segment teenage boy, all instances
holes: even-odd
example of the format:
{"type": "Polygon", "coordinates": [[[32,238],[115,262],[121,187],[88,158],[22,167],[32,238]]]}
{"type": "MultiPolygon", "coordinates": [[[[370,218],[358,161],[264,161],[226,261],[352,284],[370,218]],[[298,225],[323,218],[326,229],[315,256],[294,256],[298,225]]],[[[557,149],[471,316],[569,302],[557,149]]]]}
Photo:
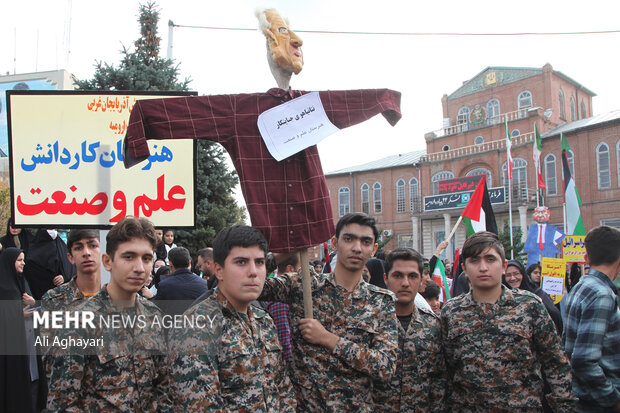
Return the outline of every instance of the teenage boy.
{"type": "Polygon", "coordinates": [[[422,413],[443,411],[443,401],[446,385],[445,363],[441,346],[441,333],[439,319],[433,312],[424,308],[416,308],[415,299],[422,281],[423,259],[418,252],[410,248],[397,248],[386,255],[384,280],[387,286],[397,297],[395,308],[398,319],[398,352],[397,369],[390,382],[375,382],[373,390],[374,406],[376,412],[417,412],[422,413]]]}
{"type": "MultiPolygon", "coordinates": [[[[80,338],[94,341],[94,345],[86,348],[52,346],[51,353],[54,357],[48,375],[49,390],[47,407],[49,411],[170,411],[172,406],[168,397],[169,375],[164,333],[162,328],[153,322],[156,318],[161,320],[163,313],[153,304],[137,295],[152,270],[154,249],[157,244],[153,225],[147,219],[128,216],[117,223],[108,233],[106,251],[102,258],[103,265],[110,273],[110,282],[102,287],[100,292],[72,308],[71,311],[80,314],[93,313],[95,329],[89,328],[84,329],[80,338]],[[126,320],[134,320],[134,324],[115,324],[112,320],[122,318],[126,320]],[[102,317],[108,321],[108,328],[101,321],[102,317]],[[143,326],[136,320],[144,320],[143,326]]],[[[61,341],[75,336],[75,329],[56,329],[61,341]]]]}
{"type": "Polygon", "coordinates": [[[507,265],[503,247],[496,234],[484,231],[473,235],[466,240],[462,248],[463,268],[470,281],[472,290],[447,302],[441,312],[442,340],[445,353],[451,391],[446,404],[455,412],[527,412],[542,411],[544,396],[554,411],[560,412],[574,411],[576,401],[572,395],[570,366],[562,350],[560,340],[553,323],[540,298],[526,291],[509,289],[502,285],[502,275],[507,265]],[[543,375],[550,388],[550,394],[544,395],[543,375]]]}
{"type": "Polygon", "coordinates": [[[613,283],[620,271],[620,230],[606,226],[600,226],[590,230],[585,238],[586,256],[590,266],[589,272],[575,285],[566,298],[566,313],[564,333],[564,348],[571,363],[573,374],[573,389],[579,399],[578,412],[620,412],[620,312],[616,301],[617,289],[613,283]]]}
{"type": "Polygon", "coordinates": [[[367,283],[361,277],[366,261],[376,252],[378,232],[374,218],[362,213],[351,213],[342,217],[336,225],[336,234],[331,241],[338,258],[333,272],[314,276],[312,282],[313,319],[304,319],[302,283],[300,273],[280,274],[267,280],[260,300],[289,303],[293,344],[292,380],[294,385],[300,411],[340,412],[353,410],[361,412],[373,412],[372,387],[374,381],[388,381],[396,369],[398,332],[393,293],[367,283]]]}
{"type": "Polygon", "coordinates": [[[184,315],[202,323],[192,328],[188,328],[173,336],[171,343],[172,353],[172,379],[171,390],[175,405],[181,411],[198,412],[209,411],[262,412],[295,412],[296,404],[294,393],[285,369],[285,363],[274,324],[267,312],[250,304],[260,296],[266,276],[267,241],[257,229],[246,226],[234,226],[220,230],[213,242],[214,269],[219,283],[212,294],[187,310],[184,315]]]}
{"type": "Polygon", "coordinates": [[[74,303],[89,297],[93,296],[100,291],[101,287],[100,250],[100,235],[98,230],[88,229],[74,229],[69,232],[67,241],[68,251],[67,257],[71,264],[76,266],[77,272],[75,276],[67,283],[61,285],[45,293],[42,298],[42,310],[64,310],[74,303]]]}

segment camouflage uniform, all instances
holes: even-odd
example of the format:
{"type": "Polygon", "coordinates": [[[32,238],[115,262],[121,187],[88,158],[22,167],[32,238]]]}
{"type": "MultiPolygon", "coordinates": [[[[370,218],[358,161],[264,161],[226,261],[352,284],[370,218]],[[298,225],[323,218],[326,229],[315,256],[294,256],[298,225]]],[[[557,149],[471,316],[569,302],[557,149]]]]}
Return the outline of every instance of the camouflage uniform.
{"type": "Polygon", "coordinates": [[[374,384],[373,395],[375,412],[444,412],[443,400],[447,382],[445,362],[441,345],[441,331],[439,319],[433,312],[426,309],[414,307],[412,318],[406,332],[399,321],[399,331],[398,338],[399,348],[396,372],[389,383],[379,382],[374,384]]]}
{"type": "Polygon", "coordinates": [[[94,338],[103,337],[104,346],[82,352],[77,349],[66,350],[56,347],[50,347],[50,353],[54,356],[48,376],[49,390],[47,405],[48,411],[93,412],[111,411],[132,412],[172,411],[172,403],[168,397],[169,387],[169,367],[166,355],[166,343],[163,329],[159,327],[151,327],[153,318],[165,315],[155,305],[138,296],[134,307],[120,312],[111,302],[105,285],[98,294],[72,308],[71,311],[92,311],[95,315],[95,330],[88,328],[84,330],[58,329],[55,333],[64,338],[77,335],[81,338],[94,338]],[[147,328],[105,328],[100,325],[99,317],[110,317],[116,315],[143,316],[147,323],[147,328]]]}
{"type": "Polygon", "coordinates": [[[329,331],[341,337],[332,353],[323,346],[312,344],[304,340],[299,329],[299,320],[304,318],[301,276],[295,272],[270,278],[266,282],[260,300],[285,302],[289,304],[293,345],[292,381],[295,388],[299,411],[320,411],[331,412],[352,411],[367,412],[372,411],[372,381],[389,381],[396,369],[398,332],[393,293],[362,281],[350,292],[336,284],[333,273],[312,276],[313,316],[329,331]]]}
{"type": "Polygon", "coordinates": [[[78,301],[86,299],[86,297],[78,288],[76,281],[77,275],[68,282],[48,291],[42,296],[41,305],[43,311],[60,310],[66,311],[71,305],[78,301]]]}
{"type": "Polygon", "coordinates": [[[526,412],[542,411],[543,372],[552,392],[546,396],[551,407],[556,411],[564,412],[575,411],[576,401],[571,390],[571,371],[553,323],[540,298],[526,291],[511,289],[502,286],[502,293],[497,303],[479,303],[473,300],[471,292],[448,301],[441,311],[442,338],[451,388],[448,404],[454,412],[526,412]]]}
{"type": "Polygon", "coordinates": [[[178,336],[171,338],[172,359],[171,390],[177,412],[200,412],[207,411],[230,412],[295,412],[296,404],[293,388],[286,372],[285,363],[275,327],[267,312],[257,307],[250,307],[247,314],[237,312],[217,288],[211,296],[187,310],[184,315],[196,318],[201,315],[207,321],[204,328],[187,329],[178,336]],[[208,320],[213,320],[212,326],[208,320]]]}

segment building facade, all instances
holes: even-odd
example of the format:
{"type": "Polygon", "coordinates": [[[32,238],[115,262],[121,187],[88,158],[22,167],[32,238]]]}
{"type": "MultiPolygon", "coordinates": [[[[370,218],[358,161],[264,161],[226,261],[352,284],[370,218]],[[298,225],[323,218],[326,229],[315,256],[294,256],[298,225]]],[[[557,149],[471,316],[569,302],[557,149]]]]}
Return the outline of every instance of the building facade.
{"type": "MultiPolygon", "coordinates": [[[[602,223],[620,227],[620,110],[602,115],[593,115],[592,99],[596,94],[547,64],[541,68],[488,67],[451,94],[442,96],[443,128],[425,134],[426,150],[398,154],[362,165],[343,169],[326,174],[335,220],[348,212],[362,211],[376,217],[384,237],[392,237],[385,248],[390,250],[399,246],[412,246],[429,258],[437,244],[447,236],[460,215],[463,207],[439,207],[432,197],[439,194],[441,180],[485,174],[489,188],[496,188],[496,194],[504,193],[505,202],[499,197],[493,207],[500,231],[512,214],[512,227],[522,227],[524,239],[528,228],[533,222],[532,213],[538,202],[551,210],[551,224],[563,229],[563,190],[560,133],[564,134],[570,145],[569,161],[583,205],[581,211],[586,230],[602,223]],[[540,159],[546,190],[537,190],[537,177],[533,159],[535,126],[542,136],[543,147],[540,159]],[[510,182],[506,179],[506,129],[512,138],[513,178],[510,182]],[[510,190],[511,208],[508,201],[510,190]]],[[[465,238],[465,230],[463,226],[457,230],[448,251],[461,246],[465,238]]]]}

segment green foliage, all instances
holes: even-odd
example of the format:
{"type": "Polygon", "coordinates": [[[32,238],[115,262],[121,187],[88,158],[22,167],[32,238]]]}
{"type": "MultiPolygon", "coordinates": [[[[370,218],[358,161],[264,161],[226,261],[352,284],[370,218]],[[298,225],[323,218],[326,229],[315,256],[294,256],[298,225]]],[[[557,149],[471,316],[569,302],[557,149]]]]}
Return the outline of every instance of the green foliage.
{"type": "Polygon", "coordinates": [[[513,245],[511,248],[510,241],[510,227],[507,219],[505,219],[503,229],[498,235],[503,245],[506,254],[506,258],[510,260],[511,254],[511,250],[514,250],[514,259],[518,260],[522,258],[523,254],[524,243],[522,242],[522,238],[523,232],[521,227],[513,228],[513,245]]]}
{"type": "MultiPolygon", "coordinates": [[[[157,34],[157,24],[159,20],[159,13],[154,2],[150,2],[139,7],[140,38],[134,42],[135,50],[130,52],[126,47],[122,51],[123,57],[118,67],[98,61],[93,79],[87,80],[75,80],[80,90],[120,90],[143,91],[187,91],[190,80],[177,81],[179,71],[173,60],[158,57],[160,40],[157,34]]],[[[224,151],[220,145],[209,141],[199,140],[197,144],[197,167],[194,196],[196,200],[196,224],[194,229],[190,231],[181,230],[175,231],[175,243],[194,252],[209,245],[216,234],[224,227],[239,223],[244,223],[245,209],[237,205],[231,194],[234,187],[238,182],[236,172],[229,172],[225,162],[224,151]]]]}
{"type": "MultiPolygon", "coordinates": [[[[0,181],[0,229],[1,227],[3,232],[6,227],[6,224],[11,214],[10,197],[10,188],[7,182],[0,181]]],[[[4,235],[4,232],[1,233],[4,235]]]]}

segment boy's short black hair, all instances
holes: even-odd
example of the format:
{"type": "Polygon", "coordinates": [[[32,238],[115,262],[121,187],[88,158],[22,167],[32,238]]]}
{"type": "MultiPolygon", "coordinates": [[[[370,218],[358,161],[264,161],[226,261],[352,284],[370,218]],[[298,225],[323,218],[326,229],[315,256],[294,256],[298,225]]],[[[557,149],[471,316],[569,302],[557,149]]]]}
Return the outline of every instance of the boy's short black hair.
{"type": "Polygon", "coordinates": [[[67,245],[69,253],[71,254],[71,250],[74,243],[83,239],[90,239],[95,238],[100,241],[100,231],[95,229],[71,229],[67,237],[67,245]]]}
{"type": "Polygon", "coordinates": [[[350,213],[343,216],[338,222],[336,226],[336,239],[338,239],[340,234],[343,227],[350,224],[357,224],[363,226],[367,226],[371,228],[373,232],[375,243],[379,237],[379,232],[376,223],[375,219],[364,213],[357,212],[355,213],[350,213]]]}
{"type": "Polygon", "coordinates": [[[393,250],[386,255],[384,265],[385,273],[388,277],[395,261],[398,260],[413,261],[418,264],[418,270],[421,276],[424,268],[423,260],[422,256],[415,250],[411,248],[405,247],[401,247],[393,250]]]}
{"type": "Polygon", "coordinates": [[[258,246],[266,255],[268,251],[268,244],[263,234],[257,229],[252,227],[241,225],[235,225],[221,230],[216,236],[213,242],[213,257],[215,262],[224,267],[225,261],[230,252],[233,247],[245,247],[258,246]]]}
{"type": "Polygon", "coordinates": [[[490,247],[496,251],[500,256],[503,264],[505,261],[505,252],[502,244],[497,235],[491,232],[485,231],[481,231],[472,235],[464,242],[461,255],[464,263],[465,263],[467,259],[475,257],[481,254],[486,248],[490,247]]]}
{"type": "Polygon", "coordinates": [[[615,263],[620,257],[620,232],[618,229],[608,226],[599,226],[590,230],[585,237],[585,245],[589,263],[591,266],[595,266],[615,263]]]}
{"type": "Polygon", "coordinates": [[[441,293],[441,289],[440,287],[436,282],[431,280],[426,286],[425,290],[422,292],[420,292],[423,298],[427,299],[438,298],[440,293],[441,293]]]}
{"type": "Polygon", "coordinates": [[[157,240],[155,233],[155,229],[150,221],[144,218],[137,218],[133,216],[127,216],[113,226],[106,236],[106,253],[113,261],[115,252],[120,244],[131,240],[132,239],[144,239],[148,241],[152,247],[153,251],[156,248],[157,240]]]}

